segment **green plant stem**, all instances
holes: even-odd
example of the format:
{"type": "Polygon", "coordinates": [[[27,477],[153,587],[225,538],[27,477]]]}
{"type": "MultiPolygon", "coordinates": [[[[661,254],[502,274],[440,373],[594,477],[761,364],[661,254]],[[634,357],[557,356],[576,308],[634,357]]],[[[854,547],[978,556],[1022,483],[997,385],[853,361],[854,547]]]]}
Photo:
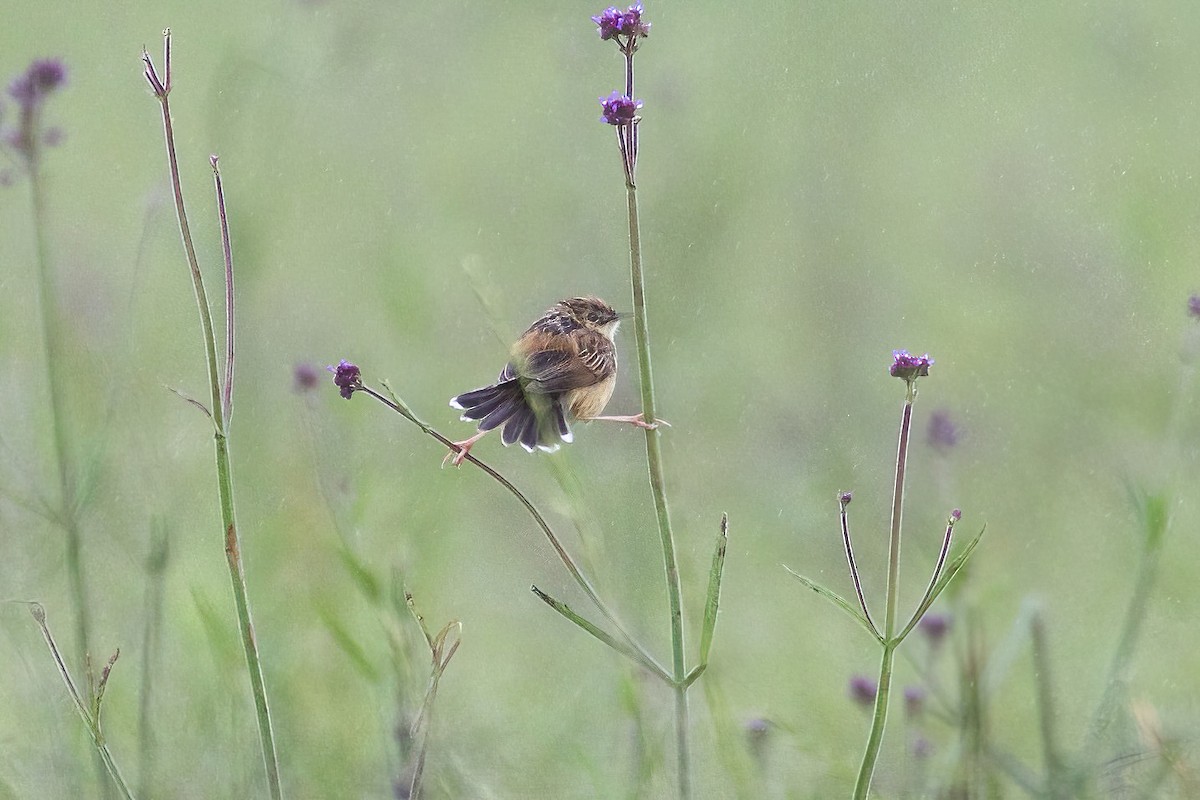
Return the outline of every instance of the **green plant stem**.
{"type": "Polygon", "coordinates": [[[874,768],[882,742],[887,717],[896,643],[885,641],[882,650],[878,687],[875,700],[871,728],[866,749],[856,782],[853,797],[857,800],[864,800],[868,795],[874,768]]]}
{"type": "Polygon", "coordinates": [[[897,611],[903,506],[907,455],[912,416],[912,407],[915,396],[915,383],[909,381],[903,409],[898,444],[891,519],[884,627],[880,672],[871,729],[857,779],[853,797],[857,800],[864,800],[868,795],[886,724],[895,649],[902,639],[895,636],[897,611]]]}
{"type": "MultiPolygon", "coordinates": [[[[50,265],[45,223],[45,200],[40,167],[40,140],[36,134],[27,142],[26,164],[29,183],[37,269],[38,306],[42,329],[43,357],[48,379],[52,435],[61,503],[56,515],[64,531],[64,562],[66,567],[69,595],[74,612],[76,656],[80,665],[86,663],[90,652],[90,611],[82,551],[82,532],[78,515],[77,500],[69,462],[67,425],[63,405],[66,395],[62,358],[64,350],[59,339],[59,317],[50,265]]],[[[105,798],[110,795],[109,784],[102,778],[105,768],[104,753],[100,752],[92,761],[101,777],[100,784],[105,798]]],[[[87,672],[88,692],[93,691],[92,675],[87,672]]],[[[35,134],[39,126],[36,120],[30,124],[35,134]]]]}
{"type": "MultiPolygon", "coordinates": [[[[640,645],[625,629],[615,614],[601,598],[592,584],[573,559],[536,506],[516,486],[497,470],[468,452],[465,460],[473,464],[507,490],[524,506],[549,542],[568,572],[600,612],[613,626],[630,649],[639,656],[635,659],[660,676],[666,675],[666,671],[645,648],[640,645]]],[[[416,416],[398,397],[387,397],[364,384],[360,390],[392,409],[417,426],[425,433],[445,446],[453,452],[457,451],[456,445],[448,438],[416,416]]]]}
{"type": "MultiPolygon", "coordinates": [[[[691,794],[688,736],[689,720],[682,614],[681,586],[666,494],[658,429],[647,428],[645,432],[648,471],[660,538],[670,613],[672,664],[674,679],[678,782],[680,798],[689,798],[691,794]]],[[[631,168],[626,173],[631,279],[634,310],[635,346],[637,350],[644,422],[652,424],[657,420],[650,353],[636,186],[631,168]]]]}
{"type": "Polygon", "coordinates": [[[1059,755],[1054,730],[1055,711],[1049,659],[1044,624],[1039,611],[1035,610],[1030,620],[1031,647],[1034,665],[1040,728],[1042,742],[1044,766],[1046,774],[1045,792],[1049,800],[1056,800],[1067,797],[1063,763],[1059,755]]]}
{"type": "Polygon", "coordinates": [[[40,170],[39,142],[35,135],[28,144],[27,162],[35,243],[38,283],[38,303],[42,328],[43,358],[48,377],[50,411],[61,506],[58,512],[65,531],[65,560],[70,594],[74,608],[77,657],[82,665],[90,651],[89,640],[89,609],[82,556],[82,536],[77,514],[75,491],[70,472],[66,424],[63,402],[67,394],[63,377],[62,347],[58,337],[59,329],[55,295],[49,262],[45,222],[45,202],[40,170]]]}
{"type": "Polygon", "coordinates": [[[111,778],[126,800],[133,800],[133,796],[105,741],[100,725],[99,713],[100,707],[100,697],[92,693],[89,687],[89,697],[94,699],[95,715],[89,708],[89,703],[85,703],[73,680],[47,624],[45,612],[39,603],[29,603],[30,611],[38,625],[75,706],[91,737],[103,769],[111,778]]]}
{"type": "MultiPolygon", "coordinates": [[[[199,313],[205,350],[210,392],[210,413],[214,427],[215,460],[226,558],[235,602],[236,612],[255,707],[263,759],[270,795],[275,800],[282,798],[278,760],[261,664],[250,609],[235,512],[231,456],[225,420],[216,342],[211,311],[187,220],[176,154],[168,97],[171,87],[170,30],[164,33],[166,82],[159,81],[148,55],[143,56],[147,69],[146,76],[160,101],[170,176],[181,237],[188,263],[199,313]]],[[[218,181],[218,201],[223,211],[223,199],[218,181]]]]}
{"type": "Polygon", "coordinates": [[[1122,625],[1119,639],[1110,664],[1105,692],[1093,716],[1084,747],[1084,755],[1094,753],[1100,738],[1112,723],[1116,716],[1127,688],[1129,667],[1132,662],[1147,612],[1152,591],[1157,581],[1162,550],[1161,539],[1145,546],[1142,552],[1134,588],[1122,625]]]}

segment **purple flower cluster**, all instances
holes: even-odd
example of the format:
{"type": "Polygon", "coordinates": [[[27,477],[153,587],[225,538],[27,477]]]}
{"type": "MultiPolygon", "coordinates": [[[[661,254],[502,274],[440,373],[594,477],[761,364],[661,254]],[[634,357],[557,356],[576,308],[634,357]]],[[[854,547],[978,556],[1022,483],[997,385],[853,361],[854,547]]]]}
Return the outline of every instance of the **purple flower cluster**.
{"type": "Polygon", "coordinates": [[[614,90],[609,96],[599,98],[602,108],[601,120],[610,125],[629,125],[638,120],[637,113],[643,105],[642,101],[633,99],[614,90]]]}
{"type": "Polygon", "coordinates": [[[618,39],[618,37],[626,37],[627,41],[648,36],[650,23],[642,21],[643,8],[641,2],[631,6],[624,13],[615,7],[609,7],[599,15],[591,17],[598,27],[599,37],[603,40],[618,39]]]}
{"type": "Polygon", "coordinates": [[[8,88],[8,93],[22,108],[35,106],[66,82],[67,71],[64,63],[58,59],[47,58],[34,60],[25,72],[13,79],[8,88]]]}
{"type": "Polygon", "coordinates": [[[935,362],[927,353],[921,356],[910,355],[907,350],[893,350],[894,361],[890,368],[890,374],[894,377],[899,377],[911,383],[918,378],[928,376],[929,368],[935,362]]]}
{"type": "Polygon", "coordinates": [[[340,391],[340,395],[345,399],[350,399],[355,391],[362,388],[361,373],[358,366],[343,359],[336,367],[328,365],[327,370],[334,374],[333,381],[340,391]]]}
{"type": "MultiPolygon", "coordinates": [[[[26,163],[36,160],[38,145],[54,147],[64,139],[63,129],[55,127],[41,129],[39,112],[46,99],[65,84],[67,79],[67,68],[60,59],[47,58],[34,60],[25,71],[13,78],[9,84],[7,94],[17,104],[18,116],[13,127],[0,129],[0,140],[26,163]]],[[[11,184],[14,180],[9,171],[0,173],[0,184],[11,184]]]]}
{"type": "Polygon", "coordinates": [[[853,701],[864,706],[871,706],[875,701],[878,690],[878,684],[870,678],[862,675],[855,675],[850,678],[848,685],[848,694],[853,701]]]}

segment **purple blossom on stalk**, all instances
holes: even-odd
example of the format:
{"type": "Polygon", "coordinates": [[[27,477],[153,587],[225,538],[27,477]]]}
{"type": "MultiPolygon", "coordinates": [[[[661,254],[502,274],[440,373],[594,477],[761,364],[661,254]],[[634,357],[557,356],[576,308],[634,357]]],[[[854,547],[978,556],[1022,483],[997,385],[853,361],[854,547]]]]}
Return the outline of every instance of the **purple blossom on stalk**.
{"type": "Polygon", "coordinates": [[[293,384],[295,391],[302,393],[310,391],[317,387],[319,380],[319,373],[315,367],[308,363],[300,363],[295,366],[293,372],[293,384]]]}
{"type": "Polygon", "coordinates": [[[60,59],[46,58],[34,60],[25,71],[17,76],[8,84],[8,94],[16,103],[19,112],[12,128],[0,128],[0,136],[5,145],[31,163],[36,157],[39,144],[54,146],[62,141],[64,134],[60,128],[40,129],[40,109],[46,99],[67,82],[67,68],[60,59]]]}
{"type": "Polygon", "coordinates": [[[642,101],[633,99],[614,90],[609,96],[599,98],[602,108],[602,114],[601,121],[614,126],[632,124],[638,120],[637,112],[642,108],[642,101]]]}
{"type": "Polygon", "coordinates": [[[917,378],[928,376],[929,368],[935,362],[927,353],[921,356],[910,355],[907,350],[893,350],[894,361],[890,368],[890,374],[894,377],[901,378],[912,384],[917,378]]]}
{"type": "Polygon", "coordinates": [[[328,365],[327,370],[334,374],[333,381],[340,391],[341,396],[345,399],[350,399],[355,391],[362,389],[361,374],[358,366],[343,359],[336,367],[328,365]]]}
{"type": "Polygon", "coordinates": [[[918,628],[932,646],[937,646],[942,641],[949,630],[951,623],[951,618],[945,614],[931,613],[924,616],[918,624],[918,628]]]}
{"type": "Polygon", "coordinates": [[[1191,317],[1198,319],[1200,319],[1200,294],[1192,294],[1188,300],[1188,312],[1191,317]]]}
{"type": "Polygon", "coordinates": [[[622,45],[627,45],[635,39],[648,36],[650,24],[642,21],[641,17],[644,10],[641,2],[631,6],[624,12],[615,7],[609,7],[599,15],[590,18],[596,23],[600,38],[605,41],[622,37],[626,37],[626,42],[622,45]]]}
{"type": "Polygon", "coordinates": [[[943,409],[939,409],[932,412],[928,422],[927,437],[929,444],[937,450],[944,452],[949,450],[957,444],[959,437],[959,430],[949,412],[943,409]]]}
{"type": "Polygon", "coordinates": [[[24,73],[13,79],[8,88],[9,95],[24,109],[34,107],[51,93],[66,83],[67,71],[65,65],[60,59],[47,58],[34,60],[24,73]]]}
{"type": "Polygon", "coordinates": [[[919,716],[923,709],[926,694],[924,689],[920,686],[914,685],[904,688],[904,696],[906,713],[911,717],[919,716]]]}
{"type": "Polygon", "coordinates": [[[855,675],[850,678],[848,688],[848,692],[851,699],[855,702],[865,706],[871,706],[875,701],[878,690],[878,684],[870,678],[862,675],[855,675]]]}

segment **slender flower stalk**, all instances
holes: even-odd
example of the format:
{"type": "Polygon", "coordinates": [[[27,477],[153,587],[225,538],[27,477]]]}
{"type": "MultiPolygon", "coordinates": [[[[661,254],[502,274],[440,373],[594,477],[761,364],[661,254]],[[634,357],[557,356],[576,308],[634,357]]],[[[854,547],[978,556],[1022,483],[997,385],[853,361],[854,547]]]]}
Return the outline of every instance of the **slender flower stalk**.
{"type": "MultiPolygon", "coordinates": [[[[611,7],[594,18],[601,40],[615,40],[625,60],[624,94],[615,91],[602,101],[602,121],[614,127],[621,159],[626,189],[631,284],[634,312],[634,329],[644,421],[653,427],[657,419],[652,369],[636,181],[636,170],[639,146],[638,131],[642,102],[635,99],[634,56],[651,26],[642,20],[643,6],[639,2],[623,12],[611,7]]],[[[679,796],[686,799],[691,795],[690,776],[688,687],[682,610],[681,587],[666,491],[659,432],[652,427],[645,430],[648,474],[655,510],[662,552],[669,607],[675,699],[676,744],[679,796]]]]}
{"type": "Polygon", "coordinates": [[[919,358],[909,356],[904,350],[894,353],[892,375],[906,379],[906,397],[903,405],[897,451],[890,530],[888,570],[885,592],[885,612],[882,648],[878,684],[871,729],[855,786],[854,797],[858,800],[867,797],[885,728],[888,711],[895,650],[900,641],[893,637],[896,629],[903,507],[909,438],[911,429],[913,403],[916,396],[916,378],[927,373],[932,362],[927,356],[919,358]]]}
{"type": "Polygon", "coordinates": [[[133,795],[109,749],[101,725],[102,701],[111,672],[119,656],[119,650],[109,659],[101,674],[99,681],[94,681],[90,666],[90,659],[87,660],[88,694],[86,702],[73,680],[48,625],[44,608],[39,603],[29,603],[30,611],[39,627],[76,709],[87,728],[105,770],[126,800],[133,800],[133,795]]]}
{"type": "Polygon", "coordinates": [[[89,653],[90,611],[82,551],[82,537],[76,484],[72,474],[68,427],[63,403],[69,392],[63,357],[65,348],[61,339],[60,316],[50,260],[46,220],[46,202],[42,171],[43,147],[57,143],[62,134],[49,135],[58,129],[43,130],[43,119],[46,100],[67,83],[67,68],[58,59],[40,59],[32,62],[8,87],[8,94],[16,103],[18,112],[15,127],[2,130],[2,147],[28,181],[37,270],[37,308],[41,325],[44,364],[47,372],[50,416],[60,505],[52,512],[65,532],[65,561],[70,597],[74,612],[76,653],[80,664],[85,661],[89,653]]]}
{"type": "Polygon", "coordinates": [[[270,796],[275,800],[282,797],[278,759],[260,657],[251,614],[241,552],[241,543],[235,516],[232,468],[227,417],[232,413],[233,339],[232,290],[232,265],[223,191],[216,157],[211,157],[219,215],[222,223],[222,245],[226,255],[227,315],[226,385],[223,393],[213,319],[188,224],[177,161],[168,96],[172,85],[170,30],[164,33],[164,80],[160,78],[148,54],[144,52],[145,76],[160,103],[169,169],[181,237],[190,271],[202,329],[210,391],[210,404],[206,410],[214,426],[215,460],[225,550],[251,690],[255,703],[262,754],[270,796]]]}
{"type": "MultiPolygon", "coordinates": [[[[566,616],[602,641],[626,655],[665,681],[672,680],[665,669],[628,633],[615,614],[599,595],[593,585],[563,545],[542,514],[528,497],[501,473],[469,452],[465,459],[479,468],[508,491],[524,506],[548,540],[568,572],[588,597],[619,634],[619,642],[583,620],[564,605],[554,601],[534,586],[532,591],[566,616]]],[[[357,392],[363,392],[395,411],[453,452],[458,452],[455,443],[419,418],[396,394],[386,396],[362,382],[360,369],[356,365],[344,360],[338,365],[327,368],[334,374],[333,380],[343,398],[349,399],[357,392]]]]}
{"type": "Polygon", "coordinates": [[[873,705],[872,724],[853,793],[854,800],[863,800],[868,796],[887,721],[896,650],[914,628],[918,626],[928,610],[962,568],[982,537],[983,530],[953,559],[947,562],[955,526],[961,518],[961,511],[955,508],[949,515],[937,562],[922,599],[902,628],[898,614],[899,565],[908,450],[911,435],[913,406],[916,396],[916,379],[927,376],[933,361],[927,356],[913,356],[902,350],[894,351],[890,374],[906,381],[906,395],[902,410],[897,451],[889,541],[889,554],[883,627],[881,632],[871,617],[854,556],[847,513],[851,492],[839,493],[842,540],[852,581],[857,595],[857,606],[825,587],[789,569],[803,584],[832,602],[854,619],[880,643],[881,651],[878,679],[874,681],[861,677],[852,682],[852,694],[858,703],[873,705]]]}

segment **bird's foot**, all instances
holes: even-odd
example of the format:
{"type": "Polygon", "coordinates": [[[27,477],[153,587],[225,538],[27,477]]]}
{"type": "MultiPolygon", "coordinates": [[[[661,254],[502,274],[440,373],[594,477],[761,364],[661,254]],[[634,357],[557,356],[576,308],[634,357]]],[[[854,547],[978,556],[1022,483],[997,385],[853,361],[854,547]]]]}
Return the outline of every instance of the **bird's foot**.
{"type": "Polygon", "coordinates": [[[670,423],[662,419],[657,419],[651,423],[645,422],[643,413],[639,413],[635,415],[621,415],[599,416],[591,418],[594,420],[600,420],[631,424],[637,427],[649,430],[654,430],[661,426],[671,427],[670,423]]]}
{"type": "Polygon", "coordinates": [[[480,431],[475,435],[465,440],[450,443],[453,448],[444,458],[441,465],[443,469],[448,463],[455,467],[459,467],[468,456],[473,445],[488,432],[486,431],[480,431]]]}

